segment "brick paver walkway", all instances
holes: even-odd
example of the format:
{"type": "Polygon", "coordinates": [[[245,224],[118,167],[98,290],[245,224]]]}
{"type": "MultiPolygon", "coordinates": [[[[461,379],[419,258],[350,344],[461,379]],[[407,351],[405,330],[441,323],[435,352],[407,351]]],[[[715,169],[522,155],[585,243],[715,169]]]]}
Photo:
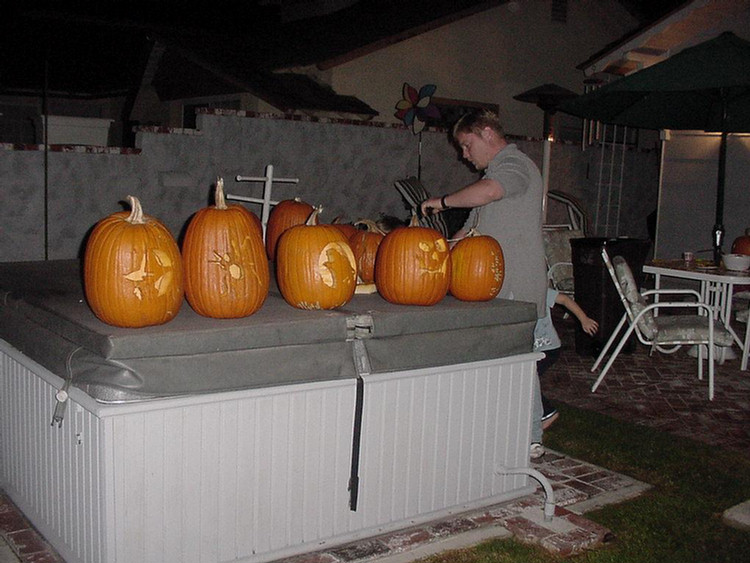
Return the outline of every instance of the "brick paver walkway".
{"type": "MultiPolygon", "coordinates": [[[[557,401],[583,409],[598,412],[713,445],[738,451],[750,456],[750,371],[740,371],[740,359],[727,360],[723,365],[715,365],[715,399],[709,402],[706,374],[702,381],[697,379],[697,359],[688,355],[684,347],[673,354],[655,353],[649,357],[647,347],[639,344],[632,354],[621,353],[595,393],[591,393],[590,389],[597,376],[591,370],[595,357],[578,355],[575,350],[575,333],[577,321],[572,317],[564,319],[555,311],[555,324],[563,342],[563,349],[559,360],[545,375],[542,387],[545,395],[553,401],[557,401]]],[[[739,333],[744,335],[744,325],[738,325],[739,333]]]]}

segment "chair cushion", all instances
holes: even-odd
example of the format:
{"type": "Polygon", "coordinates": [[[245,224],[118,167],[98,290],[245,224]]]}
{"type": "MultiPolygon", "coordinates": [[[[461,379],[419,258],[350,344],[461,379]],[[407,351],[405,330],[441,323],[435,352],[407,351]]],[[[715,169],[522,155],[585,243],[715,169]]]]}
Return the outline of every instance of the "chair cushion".
{"type": "Polygon", "coordinates": [[[416,213],[420,219],[420,225],[425,227],[432,228],[439,231],[444,237],[448,238],[448,227],[441,212],[433,215],[421,216],[419,210],[421,203],[430,197],[429,192],[425,189],[420,180],[415,177],[410,177],[405,179],[395,181],[394,185],[410,208],[411,212],[416,213]]]}
{"type": "Polygon", "coordinates": [[[549,272],[553,287],[559,290],[573,292],[573,279],[572,254],[570,242],[571,239],[581,238],[584,236],[582,231],[573,229],[548,229],[543,231],[543,239],[545,255],[548,270],[553,269],[549,272]],[[554,265],[564,263],[562,266],[552,269],[554,265]]]}
{"type": "Polygon", "coordinates": [[[572,273],[572,266],[565,265],[570,268],[570,276],[559,280],[555,282],[555,287],[559,292],[571,294],[574,293],[574,279],[572,273]]]}
{"type": "MultiPolygon", "coordinates": [[[[612,261],[616,277],[619,283],[624,296],[627,300],[634,318],[644,310],[647,305],[646,301],[639,291],[631,270],[624,258],[620,256],[615,256],[612,261]]],[[[653,339],[659,330],[652,311],[648,311],[638,319],[638,328],[646,339],[653,339]]]]}
{"type": "MultiPolygon", "coordinates": [[[[705,316],[692,315],[661,315],[655,319],[658,327],[658,333],[655,339],[656,344],[687,343],[707,343],[709,336],[708,324],[705,316]]],[[[719,323],[714,320],[714,344],[720,346],[731,346],[733,342],[731,334],[719,323]]]]}
{"type": "Polygon", "coordinates": [[[410,211],[418,215],[421,226],[435,229],[448,239],[454,236],[457,231],[463,227],[470,213],[470,209],[458,208],[451,208],[438,213],[422,216],[419,209],[422,202],[430,197],[430,194],[418,178],[412,176],[405,179],[395,181],[394,184],[410,211]]]}

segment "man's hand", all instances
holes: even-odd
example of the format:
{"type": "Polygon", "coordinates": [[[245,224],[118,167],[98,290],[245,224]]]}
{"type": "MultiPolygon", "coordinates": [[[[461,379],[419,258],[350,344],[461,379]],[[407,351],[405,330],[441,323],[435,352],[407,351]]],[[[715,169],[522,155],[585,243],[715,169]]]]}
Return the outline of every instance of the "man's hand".
{"type": "Polygon", "coordinates": [[[438,213],[438,212],[442,211],[440,198],[436,197],[432,197],[422,202],[420,206],[422,216],[425,216],[438,213]]]}

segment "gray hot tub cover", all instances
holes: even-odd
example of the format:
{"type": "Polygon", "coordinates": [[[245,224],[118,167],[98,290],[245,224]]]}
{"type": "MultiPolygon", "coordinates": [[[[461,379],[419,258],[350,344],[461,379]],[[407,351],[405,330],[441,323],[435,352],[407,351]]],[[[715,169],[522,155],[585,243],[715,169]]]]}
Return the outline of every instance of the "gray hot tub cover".
{"type": "Polygon", "coordinates": [[[85,301],[78,260],[0,263],[0,336],[30,358],[63,378],[70,376],[73,384],[101,402],[118,402],[358,377],[354,356],[364,349],[374,374],[492,359],[531,352],[536,312],[532,304],[498,299],[481,303],[461,302],[449,296],[433,307],[394,306],[377,295],[357,295],[344,307],[331,311],[302,311],[288,305],[274,287],[260,311],[241,319],[209,319],[196,314],[186,301],[173,321],[161,326],[127,329],[110,326],[96,319],[85,301]],[[355,350],[354,339],[364,343],[355,350]]]}

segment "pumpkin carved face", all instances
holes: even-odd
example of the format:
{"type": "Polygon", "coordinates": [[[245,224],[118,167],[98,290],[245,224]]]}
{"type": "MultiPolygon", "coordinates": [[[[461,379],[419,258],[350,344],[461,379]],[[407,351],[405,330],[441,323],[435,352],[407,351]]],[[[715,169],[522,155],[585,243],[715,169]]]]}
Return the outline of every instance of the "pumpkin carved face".
{"type": "Polygon", "coordinates": [[[355,290],[357,272],[355,259],[347,239],[336,227],[329,225],[319,225],[316,220],[321,208],[317,208],[305,224],[293,227],[284,232],[279,239],[276,256],[276,272],[278,285],[284,299],[291,305],[298,308],[311,310],[322,309],[331,309],[342,306],[351,300],[355,290]]]}
{"type": "Polygon", "coordinates": [[[127,196],[132,208],[131,212],[117,212],[103,219],[96,225],[87,242],[84,257],[84,289],[87,301],[93,312],[100,320],[113,326],[135,328],[166,323],[178,313],[183,300],[183,275],[182,262],[176,242],[167,228],[156,219],[143,214],[138,198],[127,196]]]}
{"type": "Polygon", "coordinates": [[[495,298],[499,293],[503,285],[505,274],[504,258],[501,246],[493,237],[482,235],[472,230],[451,249],[452,269],[450,288],[451,294],[458,299],[466,301],[485,301],[495,298]]]}
{"type": "Polygon", "coordinates": [[[414,217],[410,226],[392,231],[385,236],[378,249],[375,268],[375,281],[378,291],[383,298],[392,303],[411,305],[434,305],[445,297],[448,290],[451,272],[451,260],[448,244],[444,237],[436,230],[419,226],[414,217]]]}
{"type": "Polygon", "coordinates": [[[219,178],[216,185],[215,205],[199,210],[192,218],[185,235],[182,252],[185,274],[185,290],[188,301],[194,310],[201,315],[214,318],[238,318],[250,315],[260,308],[267,297],[270,280],[269,269],[258,220],[250,211],[239,205],[226,205],[223,190],[223,180],[219,178]]]}

